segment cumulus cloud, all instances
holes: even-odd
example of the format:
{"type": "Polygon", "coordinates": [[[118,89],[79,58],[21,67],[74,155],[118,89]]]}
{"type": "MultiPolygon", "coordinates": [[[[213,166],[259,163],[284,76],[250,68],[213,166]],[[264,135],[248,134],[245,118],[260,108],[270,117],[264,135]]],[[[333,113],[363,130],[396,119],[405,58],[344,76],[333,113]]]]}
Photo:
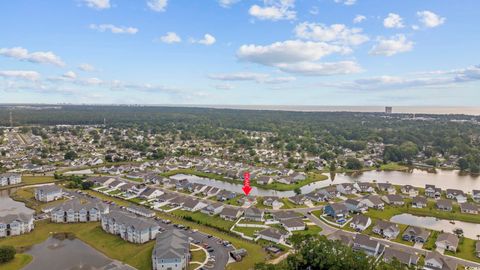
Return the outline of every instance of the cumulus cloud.
{"type": "Polygon", "coordinates": [[[209,35],[208,33],[204,35],[203,39],[197,40],[199,41],[193,40],[191,40],[195,43],[203,44],[204,45],[208,46],[212,45],[216,42],[216,38],[210,34],[209,35]]]}
{"type": "Polygon", "coordinates": [[[227,8],[240,1],[241,0],[218,0],[219,5],[225,8],[227,8]]]}
{"type": "Polygon", "coordinates": [[[147,6],[152,10],[157,12],[161,12],[165,11],[166,8],[168,3],[168,0],[148,0],[147,2],[147,6]]]}
{"type": "Polygon", "coordinates": [[[234,86],[228,83],[224,83],[226,84],[218,84],[214,85],[215,88],[219,90],[230,90],[234,89],[234,86]]]}
{"type": "Polygon", "coordinates": [[[264,0],[264,7],[257,5],[252,5],[249,10],[249,14],[254,17],[260,20],[269,20],[273,21],[284,20],[292,20],[296,18],[296,13],[293,9],[295,6],[295,0],[264,0]]]}
{"type": "Polygon", "coordinates": [[[171,44],[173,43],[177,43],[181,42],[181,38],[174,32],[167,32],[165,36],[160,37],[160,40],[165,43],[171,44]]]}
{"type": "Polygon", "coordinates": [[[278,42],[266,46],[254,45],[242,45],[237,52],[237,58],[241,60],[278,68],[279,70],[290,73],[312,76],[317,76],[341,74],[347,74],[360,72],[361,68],[354,61],[347,61],[324,63],[318,62],[321,58],[335,53],[342,54],[346,54],[351,52],[350,48],[324,42],[319,42],[295,40],[286,40],[288,41],[278,42]]]}
{"type": "Polygon", "coordinates": [[[77,77],[76,73],[72,71],[69,71],[65,73],[61,76],[67,79],[76,79],[77,77]]]}
{"type": "Polygon", "coordinates": [[[0,77],[7,78],[21,79],[23,80],[36,81],[40,79],[40,75],[38,72],[34,71],[14,70],[2,70],[4,71],[0,71],[0,77]]]}
{"type": "Polygon", "coordinates": [[[110,0],[84,0],[83,2],[89,7],[95,9],[100,10],[104,9],[108,9],[111,7],[110,2],[110,0]]]}
{"type": "Polygon", "coordinates": [[[377,44],[370,50],[369,54],[373,55],[377,55],[392,56],[399,53],[411,51],[413,48],[414,43],[412,41],[408,41],[404,34],[399,34],[389,38],[380,37],[377,44]]]}
{"type": "Polygon", "coordinates": [[[109,31],[112,33],[117,34],[136,34],[138,31],[138,29],[134,27],[129,27],[117,26],[110,24],[102,24],[98,25],[94,24],[90,24],[90,29],[96,30],[100,32],[104,32],[109,31]]]}
{"type": "Polygon", "coordinates": [[[356,3],[356,0],[334,0],[336,4],[337,3],[343,4],[348,6],[353,5],[356,3]]]}
{"type": "Polygon", "coordinates": [[[21,47],[14,47],[12,48],[0,48],[0,55],[7,57],[13,58],[18,60],[31,62],[34,63],[39,63],[50,64],[58,66],[65,66],[65,64],[60,58],[50,51],[45,52],[41,51],[35,52],[29,52],[28,50],[21,47]]]}
{"type": "Polygon", "coordinates": [[[326,42],[336,43],[344,45],[359,45],[369,40],[369,39],[366,35],[362,34],[362,29],[358,28],[349,28],[342,24],[335,24],[328,26],[321,24],[311,23],[305,22],[296,26],[294,31],[296,36],[299,38],[317,41],[326,42]]]}
{"type": "Polygon", "coordinates": [[[361,72],[362,68],[356,62],[352,61],[340,61],[338,62],[323,62],[318,63],[314,62],[302,62],[291,64],[279,64],[277,67],[282,71],[290,73],[299,74],[307,76],[323,76],[345,74],[352,74],[361,72]]]}
{"type": "Polygon", "coordinates": [[[403,19],[400,15],[393,13],[389,13],[387,17],[383,20],[383,23],[384,27],[389,28],[403,28],[404,26],[403,19]]]}
{"type": "Polygon", "coordinates": [[[325,56],[335,53],[348,53],[352,50],[341,46],[329,44],[322,42],[318,42],[294,40],[289,40],[281,42],[276,42],[272,44],[264,46],[260,45],[242,45],[237,52],[237,57],[241,60],[267,65],[273,66],[280,63],[292,63],[306,61],[315,61],[325,56]]]}
{"type": "Polygon", "coordinates": [[[356,15],[354,19],[353,18],[353,23],[357,24],[362,22],[366,20],[366,16],[362,15],[356,15]]]}
{"type": "Polygon", "coordinates": [[[83,71],[88,72],[92,72],[96,70],[95,67],[87,63],[83,63],[79,65],[78,68],[83,71]]]}
{"type": "Polygon", "coordinates": [[[442,25],[446,20],[446,18],[440,16],[430,11],[426,10],[425,11],[421,11],[417,12],[417,16],[424,27],[431,28],[433,28],[442,25]]]}
{"type": "Polygon", "coordinates": [[[424,72],[418,74],[412,74],[407,77],[397,76],[391,76],[387,75],[374,77],[363,78],[348,82],[340,82],[324,84],[322,86],[334,87],[343,89],[358,90],[390,90],[432,87],[440,87],[451,86],[466,83],[480,81],[480,65],[477,65],[455,70],[444,71],[424,72]]]}

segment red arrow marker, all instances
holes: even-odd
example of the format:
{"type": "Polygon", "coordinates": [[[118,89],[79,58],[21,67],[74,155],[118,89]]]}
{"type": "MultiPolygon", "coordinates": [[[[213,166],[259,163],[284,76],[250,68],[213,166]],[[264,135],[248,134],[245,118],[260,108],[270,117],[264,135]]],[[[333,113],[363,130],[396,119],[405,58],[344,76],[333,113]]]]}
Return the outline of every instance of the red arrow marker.
{"type": "Polygon", "coordinates": [[[252,189],[250,185],[250,174],[249,172],[245,172],[244,175],[244,185],[242,189],[247,197],[249,193],[250,193],[252,189]]]}

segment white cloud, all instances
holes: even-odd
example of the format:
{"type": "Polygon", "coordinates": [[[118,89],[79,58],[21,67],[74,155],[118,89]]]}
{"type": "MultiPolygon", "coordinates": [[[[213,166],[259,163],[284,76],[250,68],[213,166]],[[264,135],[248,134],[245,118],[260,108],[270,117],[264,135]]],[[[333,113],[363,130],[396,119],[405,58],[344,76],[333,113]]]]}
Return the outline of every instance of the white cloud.
{"type": "Polygon", "coordinates": [[[224,81],[253,81],[257,83],[274,84],[287,83],[295,80],[297,78],[291,76],[287,77],[272,77],[268,74],[263,73],[245,72],[239,72],[235,73],[231,73],[213,74],[208,75],[209,79],[224,81]]]}
{"type": "Polygon", "coordinates": [[[242,45],[237,52],[237,57],[241,60],[257,63],[270,66],[274,66],[280,63],[291,63],[307,61],[315,61],[325,56],[335,53],[348,53],[352,50],[341,46],[329,44],[322,42],[318,42],[294,40],[286,40],[288,41],[278,42],[266,46],[256,45],[242,45]]]}
{"type": "Polygon", "coordinates": [[[77,77],[76,73],[72,71],[69,71],[65,73],[61,76],[67,79],[76,79],[77,77]]]}
{"type": "Polygon", "coordinates": [[[343,4],[348,6],[350,5],[354,5],[356,2],[356,0],[334,0],[336,4],[337,3],[343,4]]]}
{"type": "Polygon", "coordinates": [[[296,18],[296,13],[293,9],[295,6],[295,0],[264,0],[264,6],[262,7],[258,5],[252,5],[249,10],[249,14],[254,17],[260,20],[269,20],[273,21],[284,20],[292,20],[296,18]]]}
{"type": "Polygon", "coordinates": [[[335,24],[328,26],[321,24],[311,23],[305,22],[296,26],[294,31],[297,37],[316,41],[329,42],[345,45],[359,45],[369,40],[367,36],[362,34],[362,29],[358,28],[349,28],[342,24],[335,24]]]}
{"type": "Polygon", "coordinates": [[[3,70],[5,71],[0,71],[0,77],[7,78],[23,79],[24,80],[35,81],[40,79],[40,75],[38,72],[34,71],[30,71],[8,70],[3,70]]]}
{"type": "Polygon", "coordinates": [[[21,47],[15,47],[11,48],[0,48],[0,55],[1,55],[19,60],[24,61],[35,63],[43,63],[50,64],[58,66],[65,66],[65,63],[57,56],[52,52],[49,51],[45,52],[40,51],[36,52],[29,52],[28,50],[21,47]]]}
{"type": "Polygon", "coordinates": [[[147,6],[152,10],[157,12],[161,12],[165,11],[166,8],[168,3],[168,0],[148,0],[147,2],[147,6]]]}
{"type": "Polygon", "coordinates": [[[207,46],[212,45],[216,42],[216,38],[210,34],[209,35],[208,33],[204,35],[203,39],[201,39],[197,41],[196,42],[200,44],[207,45],[207,46]]]}
{"type": "Polygon", "coordinates": [[[403,28],[404,26],[402,17],[400,17],[400,15],[393,13],[389,13],[387,17],[383,20],[383,23],[384,27],[389,28],[403,28]]]}
{"type": "Polygon", "coordinates": [[[353,23],[357,24],[362,22],[366,20],[366,16],[362,15],[356,15],[354,19],[353,18],[353,23]]]}
{"type": "Polygon", "coordinates": [[[291,64],[279,64],[277,67],[282,71],[290,73],[299,74],[307,76],[323,76],[343,74],[352,74],[361,72],[362,68],[356,62],[352,61],[340,61],[338,62],[325,62],[321,63],[311,62],[302,62],[291,64]]]}
{"type": "Polygon", "coordinates": [[[314,15],[318,15],[319,13],[319,8],[317,6],[313,6],[309,11],[310,14],[314,15]]]}
{"type": "Polygon", "coordinates": [[[82,63],[84,64],[80,64],[78,68],[83,71],[88,72],[92,72],[96,70],[95,67],[87,63],[82,63]]]}
{"type": "Polygon", "coordinates": [[[446,20],[446,18],[440,16],[430,11],[424,10],[426,11],[421,11],[417,12],[417,17],[418,15],[420,22],[425,26],[423,27],[432,28],[442,25],[446,20]]]}
{"type": "Polygon", "coordinates": [[[104,9],[108,9],[111,7],[110,2],[110,0],[84,0],[84,2],[88,7],[99,10],[104,9]]]}
{"type": "Polygon", "coordinates": [[[461,69],[446,71],[422,72],[419,76],[414,74],[407,77],[393,76],[389,76],[387,75],[360,79],[349,82],[341,82],[330,84],[327,86],[355,90],[380,90],[403,89],[434,87],[450,86],[457,84],[480,81],[480,65],[476,65],[461,69]]]}
{"type": "Polygon", "coordinates": [[[219,5],[225,8],[228,8],[234,4],[240,1],[241,0],[218,0],[219,5]]]}
{"type": "Polygon", "coordinates": [[[214,85],[215,88],[219,90],[230,90],[234,89],[234,86],[230,84],[226,83],[224,84],[218,84],[214,85]]]}
{"type": "Polygon", "coordinates": [[[171,44],[173,43],[177,43],[181,42],[181,38],[174,32],[167,32],[165,36],[160,37],[160,40],[165,43],[171,44]]]}
{"type": "Polygon", "coordinates": [[[90,29],[96,30],[100,32],[104,32],[109,31],[112,33],[117,34],[136,34],[138,31],[138,29],[133,27],[129,27],[117,26],[110,24],[102,24],[98,25],[94,24],[90,24],[90,29]]]}
{"type": "Polygon", "coordinates": [[[399,33],[398,35],[388,38],[379,37],[378,42],[370,51],[369,54],[373,55],[377,55],[392,56],[399,53],[411,51],[413,48],[414,43],[406,39],[405,35],[399,33]]]}

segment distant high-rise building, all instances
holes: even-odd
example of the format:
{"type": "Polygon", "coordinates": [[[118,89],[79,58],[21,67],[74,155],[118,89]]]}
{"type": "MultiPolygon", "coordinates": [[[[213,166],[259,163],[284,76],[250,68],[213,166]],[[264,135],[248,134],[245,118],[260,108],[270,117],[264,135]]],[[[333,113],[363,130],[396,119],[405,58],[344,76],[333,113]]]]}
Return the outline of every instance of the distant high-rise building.
{"type": "Polygon", "coordinates": [[[391,107],[385,107],[385,113],[387,114],[391,114],[393,110],[393,108],[391,107]]]}

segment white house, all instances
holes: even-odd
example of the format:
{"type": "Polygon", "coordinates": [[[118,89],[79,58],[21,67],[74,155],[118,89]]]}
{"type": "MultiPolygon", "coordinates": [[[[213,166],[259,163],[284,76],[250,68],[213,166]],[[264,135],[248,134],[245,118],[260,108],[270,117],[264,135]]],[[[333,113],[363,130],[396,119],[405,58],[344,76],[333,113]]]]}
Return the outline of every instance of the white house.
{"type": "Polygon", "coordinates": [[[21,213],[22,214],[11,214],[1,217],[0,218],[0,237],[14,236],[24,234],[30,232],[34,229],[34,220],[33,215],[29,215],[21,213]]]}
{"type": "Polygon", "coordinates": [[[54,208],[51,212],[51,221],[55,223],[66,223],[89,222],[93,222],[100,221],[102,215],[109,212],[109,206],[100,202],[92,202],[82,203],[79,199],[75,199],[66,202],[54,208]]]}
{"type": "Polygon", "coordinates": [[[127,212],[119,211],[112,211],[102,216],[101,221],[102,229],[107,232],[112,234],[119,235],[123,239],[129,242],[136,243],[144,243],[149,241],[155,239],[160,228],[158,224],[152,220],[133,215],[127,212]]]}
{"type": "Polygon", "coordinates": [[[62,198],[63,196],[63,192],[61,188],[55,185],[46,185],[48,186],[43,186],[35,188],[35,199],[42,202],[49,202],[57,200],[62,198]]]}
{"type": "Polygon", "coordinates": [[[20,184],[22,180],[20,174],[12,173],[2,173],[4,174],[0,174],[0,186],[4,186],[11,185],[20,184]]]}

